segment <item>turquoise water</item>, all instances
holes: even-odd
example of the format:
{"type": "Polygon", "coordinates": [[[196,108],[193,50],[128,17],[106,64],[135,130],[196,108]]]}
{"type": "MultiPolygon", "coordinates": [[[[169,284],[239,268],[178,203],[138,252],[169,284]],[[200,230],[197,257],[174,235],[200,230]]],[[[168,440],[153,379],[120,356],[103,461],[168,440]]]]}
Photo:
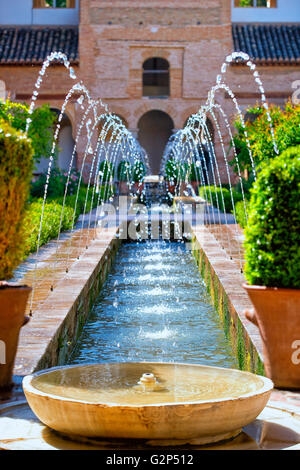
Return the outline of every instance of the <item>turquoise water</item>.
{"type": "Polygon", "coordinates": [[[200,363],[213,366],[238,367],[232,354],[230,346],[219,323],[218,315],[210,303],[210,299],[193,258],[183,243],[156,241],[150,241],[142,243],[128,243],[121,246],[112,269],[83,329],[82,334],[69,361],[70,365],[92,362],[154,361],[200,363]]]}

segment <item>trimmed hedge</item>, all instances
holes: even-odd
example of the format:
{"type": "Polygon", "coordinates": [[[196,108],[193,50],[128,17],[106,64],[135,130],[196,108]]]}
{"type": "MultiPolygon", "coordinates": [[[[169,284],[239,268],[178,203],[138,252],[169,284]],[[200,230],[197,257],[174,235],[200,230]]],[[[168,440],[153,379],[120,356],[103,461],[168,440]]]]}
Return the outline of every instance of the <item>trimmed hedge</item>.
{"type": "Polygon", "coordinates": [[[21,261],[24,255],[24,245],[26,237],[23,224],[26,205],[29,195],[30,180],[33,167],[33,150],[31,142],[23,132],[15,130],[11,125],[3,121],[0,121],[0,228],[0,280],[9,279],[13,276],[13,271],[21,261]]]}
{"type": "MultiPolygon", "coordinates": [[[[217,208],[219,204],[220,211],[224,212],[224,206],[225,204],[225,209],[226,213],[233,213],[233,209],[231,195],[230,191],[226,188],[222,187],[208,186],[199,186],[199,196],[205,199],[210,203],[210,196],[211,194],[213,205],[217,208]],[[223,193],[223,198],[221,197],[223,193]],[[224,204],[223,203],[224,198],[224,204]]],[[[242,194],[232,189],[234,204],[242,200],[242,194]]]]}
{"type": "MultiPolygon", "coordinates": [[[[43,203],[43,199],[39,199],[31,204],[26,212],[26,216],[24,222],[24,227],[26,235],[25,248],[25,256],[37,250],[38,240],[42,210],[43,203]]],[[[56,202],[52,201],[45,204],[42,228],[39,246],[42,246],[52,239],[56,238],[58,235],[62,210],[62,206],[56,202]]],[[[61,231],[62,231],[71,229],[72,225],[74,210],[66,205],[63,214],[61,231]]]]}
{"type": "Polygon", "coordinates": [[[128,182],[131,180],[132,174],[132,168],[130,162],[126,160],[122,160],[119,164],[117,170],[117,177],[119,182],[128,182]]]}
{"type": "MultiPolygon", "coordinates": [[[[48,199],[45,205],[43,221],[39,246],[40,247],[58,236],[62,211],[63,196],[48,199]]],[[[40,221],[42,212],[43,198],[34,200],[27,209],[24,224],[25,236],[25,256],[36,251],[38,244],[38,237],[40,226],[40,221]]],[[[76,194],[66,196],[61,228],[61,231],[70,230],[73,224],[73,217],[76,199],[76,194]]],[[[83,187],[79,190],[76,209],[75,222],[84,211],[87,189],[83,187]]],[[[108,200],[114,193],[112,186],[107,185],[100,188],[100,196],[99,203],[108,200]]],[[[90,188],[85,210],[86,213],[91,210],[92,188],[90,188]]],[[[93,208],[97,207],[99,193],[94,193],[93,208]]]]}
{"type": "Polygon", "coordinates": [[[235,215],[237,223],[243,228],[245,228],[247,225],[247,220],[245,212],[245,207],[246,204],[247,215],[249,214],[249,210],[250,204],[249,200],[246,199],[245,201],[245,206],[244,204],[243,200],[238,201],[235,205],[235,215]]]}
{"type": "Polygon", "coordinates": [[[141,161],[136,161],[133,166],[132,171],[132,178],[133,182],[138,183],[142,182],[143,181],[146,174],[146,169],[144,163],[141,161]]]}
{"type": "Polygon", "coordinates": [[[245,231],[245,251],[246,261],[245,272],[246,278],[250,285],[263,285],[271,287],[292,288],[300,289],[300,161],[300,146],[289,148],[262,168],[258,175],[257,181],[252,190],[248,226],[245,231]]]}

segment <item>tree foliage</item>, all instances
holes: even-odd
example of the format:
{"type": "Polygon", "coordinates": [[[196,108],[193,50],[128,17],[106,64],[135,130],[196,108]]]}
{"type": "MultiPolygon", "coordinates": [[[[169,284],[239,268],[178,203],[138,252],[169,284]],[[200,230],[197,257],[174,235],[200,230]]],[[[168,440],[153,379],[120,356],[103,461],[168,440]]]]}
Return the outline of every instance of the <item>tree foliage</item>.
{"type": "MultiPolygon", "coordinates": [[[[255,165],[259,170],[261,164],[270,162],[276,155],[268,117],[266,109],[258,106],[247,110],[248,119],[245,124],[248,138],[255,165]]],[[[300,144],[300,106],[288,102],[284,109],[274,105],[270,106],[270,114],[274,131],[274,135],[278,149],[279,154],[288,148],[300,144]]],[[[239,164],[241,171],[247,170],[251,176],[252,170],[252,166],[244,129],[239,119],[234,122],[237,133],[234,137],[234,141],[237,151],[239,164]]],[[[236,172],[238,171],[235,159],[231,162],[236,172]]]]}
{"type": "Polygon", "coordinates": [[[49,105],[44,104],[34,110],[31,116],[29,113],[29,106],[26,104],[15,103],[8,99],[5,101],[0,101],[0,118],[10,124],[14,129],[18,130],[25,131],[26,127],[26,121],[30,116],[32,120],[28,132],[28,136],[32,141],[32,145],[34,152],[34,159],[36,163],[40,162],[41,158],[49,156],[51,149],[54,125],[56,121],[56,115],[50,109],[49,105]]]}

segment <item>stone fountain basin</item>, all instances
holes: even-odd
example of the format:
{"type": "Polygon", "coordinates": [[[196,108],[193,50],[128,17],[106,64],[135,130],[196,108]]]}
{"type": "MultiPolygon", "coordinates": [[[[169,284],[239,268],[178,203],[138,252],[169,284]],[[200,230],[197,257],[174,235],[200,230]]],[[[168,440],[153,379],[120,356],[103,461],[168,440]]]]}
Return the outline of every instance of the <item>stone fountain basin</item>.
{"type": "Polygon", "coordinates": [[[23,386],[26,397],[32,410],[43,423],[55,430],[68,435],[113,439],[143,439],[161,441],[162,445],[186,442],[193,444],[202,444],[219,441],[236,436],[244,426],[253,421],[267,404],[273,385],[269,379],[246,372],[230,369],[188,364],[166,363],[105,363],[58,367],[35,373],[24,378],[23,386]],[[156,385],[149,388],[139,384],[143,373],[152,374],[156,377],[156,385]]]}

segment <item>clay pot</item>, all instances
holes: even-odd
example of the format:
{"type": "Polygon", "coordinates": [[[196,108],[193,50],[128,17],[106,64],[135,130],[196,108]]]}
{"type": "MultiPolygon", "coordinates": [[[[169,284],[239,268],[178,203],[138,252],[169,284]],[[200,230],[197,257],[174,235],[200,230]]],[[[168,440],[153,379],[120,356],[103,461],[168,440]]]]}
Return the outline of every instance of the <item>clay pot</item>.
{"type": "Polygon", "coordinates": [[[272,379],[276,387],[280,388],[295,389],[300,389],[300,289],[269,288],[262,286],[256,286],[244,284],[243,286],[247,292],[251,301],[256,309],[245,311],[246,318],[258,326],[263,343],[264,363],[266,373],[268,377],[272,379]]]}
{"type": "Polygon", "coordinates": [[[28,298],[32,288],[27,286],[22,286],[4,283],[0,283],[0,344],[1,348],[0,361],[0,390],[7,390],[12,387],[12,375],[17,348],[20,328],[29,321],[29,317],[25,317],[25,310],[28,298]]]}
{"type": "Polygon", "coordinates": [[[122,195],[127,195],[129,192],[128,183],[125,181],[120,181],[119,184],[119,194],[122,195]]]}
{"type": "Polygon", "coordinates": [[[185,196],[188,194],[184,194],[187,192],[187,183],[185,182],[181,182],[179,186],[179,192],[180,196],[185,196]]]}
{"type": "Polygon", "coordinates": [[[167,182],[168,190],[171,194],[175,194],[176,186],[175,184],[171,183],[169,181],[167,182]]]}
{"type": "Polygon", "coordinates": [[[135,182],[133,186],[133,193],[136,194],[141,194],[141,193],[143,190],[144,186],[144,182],[135,182]]]}
{"type": "Polygon", "coordinates": [[[190,183],[196,195],[198,195],[198,189],[200,185],[200,183],[196,181],[193,181],[190,183]]]}

